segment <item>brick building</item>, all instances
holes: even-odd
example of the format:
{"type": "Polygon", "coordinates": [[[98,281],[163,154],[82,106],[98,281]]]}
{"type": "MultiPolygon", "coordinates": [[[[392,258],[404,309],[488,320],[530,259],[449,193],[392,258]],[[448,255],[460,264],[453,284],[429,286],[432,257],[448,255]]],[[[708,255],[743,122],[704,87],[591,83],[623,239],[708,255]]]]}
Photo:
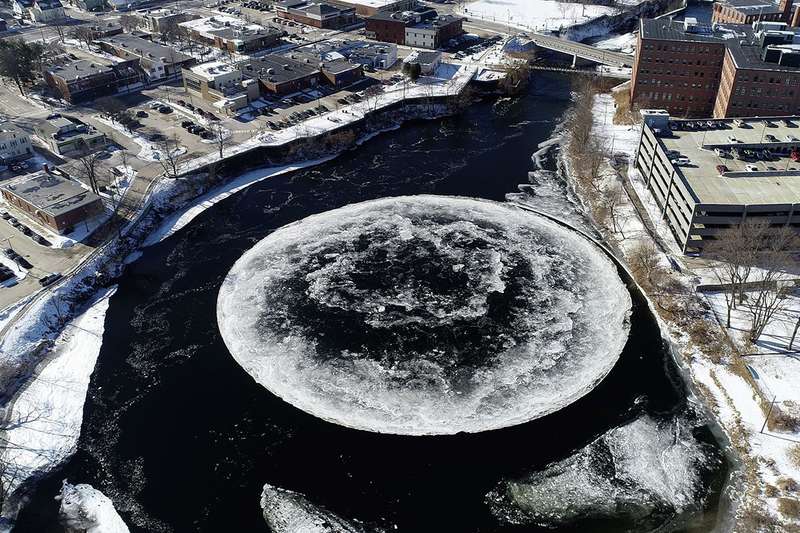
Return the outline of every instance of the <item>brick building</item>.
{"type": "Polygon", "coordinates": [[[412,11],[389,13],[379,13],[367,19],[365,28],[367,37],[384,42],[433,49],[438,48],[451,39],[463,33],[463,18],[451,15],[440,15],[433,9],[422,7],[412,11]]]}
{"type": "Polygon", "coordinates": [[[406,10],[411,10],[415,8],[417,3],[416,0],[328,0],[328,3],[347,8],[354,8],[357,14],[364,17],[370,17],[380,13],[391,13],[406,10]]]}
{"type": "Polygon", "coordinates": [[[380,13],[366,19],[365,28],[367,37],[384,42],[403,45],[405,42],[405,31],[407,22],[400,13],[380,13]]]}
{"type": "Polygon", "coordinates": [[[277,17],[290,20],[318,28],[333,29],[339,29],[354,24],[357,20],[355,8],[349,8],[331,5],[327,3],[309,0],[283,0],[275,5],[277,17]]]}
{"type": "Polygon", "coordinates": [[[43,170],[0,187],[0,192],[7,203],[34,220],[61,234],[71,233],[75,226],[103,212],[104,208],[100,197],[77,183],[48,171],[43,170]]]}
{"type": "Polygon", "coordinates": [[[691,26],[691,20],[686,24],[659,19],[641,19],[631,83],[631,102],[639,107],[667,109],[673,116],[711,116],[716,98],[725,50],[725,42],[711,35],[699,34],[691,26]]]}
{"type": "Polygon", "coordinates": [[[693,117],[772,116],[800,113],[800,46],[794,43],[799,40],[793,31],[788,31],[785,24],[772,22],[712,27],[694,25],[690,22],[674,22],[663,20],[642,20],[631,85],[631,102],[636,108],[665,108],[672,116],[693,117]]]}
{"type": "Polygon", "coordinates": [[[790,23],[792,16],[792,0],[781,0],[777,4],[769,0],[722,0],[714,3],[712,14],[712,23],[729,24],[751,24],[755,22],[772,21],[790,23]]]}

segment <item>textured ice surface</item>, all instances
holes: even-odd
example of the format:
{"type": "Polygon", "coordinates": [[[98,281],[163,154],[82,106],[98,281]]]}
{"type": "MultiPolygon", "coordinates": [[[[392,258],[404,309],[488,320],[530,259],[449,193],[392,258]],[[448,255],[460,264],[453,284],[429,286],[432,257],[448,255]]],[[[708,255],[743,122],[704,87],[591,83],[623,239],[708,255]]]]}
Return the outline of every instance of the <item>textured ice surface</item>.
{"type": "Polygon", "coordinates": [[[348,521],[327,510],[312,503],[301,494],[267,484],[263,488],[261,499],[261,505],[265,519],[271,530],[275,533],[377,533],[380,531],[368,528],[354,521],[348,521]]]}
{"type": "Polygon", "coordinates": [[[687,424],[677,420],[666,423],[659,423],[648,417],[643,417],[627,425],[613,429],[567,459],[555,463],[523,480],[502,482],[488,497],[495,514],[512,523],[533,523],[544,526],[553,526],[583,518],[603,516],[624,517],[638,520],[641,525],[646,518],[664,519],[695,504],[700,486],[700,470],[707,461],[701,444],[693,437],[687,424]]]}
{"type": "Polygon", "coordinates": [[[590,241],[541,217],[499,203],[449,197],[419,196],[384,199],[357,204],[313,216],[275,231],[242,256],[226,277],[218,298],[218,321],[224,340],[236,360],[260,383],[288,402],[323,419],[354,428],[397,434],[446,434],[481,431],[522,423],[556,411],[588,393],[613,368],[627,340],[631,299],[612,262],[590,241]]]}
{"type": "Polygon", "coordinates": [[[129,530],[115,509],[111,500],[99,491],[95,489],[90,485],[84,484],[72,485],[65,481],[62,486],[62,490],[58,498],[62,501],[59,510],[59,518],[67,533],[129,533],[129,530]]]}

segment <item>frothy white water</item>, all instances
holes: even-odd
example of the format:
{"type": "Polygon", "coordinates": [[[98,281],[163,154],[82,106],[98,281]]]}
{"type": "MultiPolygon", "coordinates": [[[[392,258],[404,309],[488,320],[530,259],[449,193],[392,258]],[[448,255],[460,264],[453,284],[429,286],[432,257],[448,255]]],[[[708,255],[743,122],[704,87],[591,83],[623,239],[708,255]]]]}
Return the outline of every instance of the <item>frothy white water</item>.
{"type": "Polygon", "coordinates": [[[62,485],[62,490],[58,498],[61,502],[59,512],[59,518],[67,533],[130,533],[128,528],[116,511],[111,500],[99,491],[87,484],[72,485],[65,481],[62,485]]]}
{"type": "Polygon", "coordinates": [[[670,516],[689,508],[697,502],[697,493],[700,488],[700,469],[708,460],[702,448],[685,425],[678,420],[667,423],[659,423],[648,417],[643,417],[627,425],[611,430],[569,458],[555,463],[523,480],[504,482],[488,496],[495,514],[512,523],[533,523],[546,526],[554,526],[581,518],[602,516],[627,517],[640,520],[652,515],[670,516]]]}
{"type": "Polygon", "coordinates": [[[483,431],[522,423],[559,410],[589,392],[614,366],[627,340],[631,299],[612,262],[591,241],[540,216],[493,202],[447,197],[423,196],[384,199],[356,204],[308,218],[275,231],[239,259],[224,282],[218,298],[218,321],[224,340],[237,362],[260,383],[288,402],[323,419],[358,429],[400,434],[446,434],[483,431]]]}
{"type": "Polygon", "coordinates": [[[261,499],[261,505],[265,520],[274,533],[379,533],[380,530],[371,529],[354,521],[346,520],[331,512],[312,503],[302,494],[266,484],[263,488],[261,499]]]}

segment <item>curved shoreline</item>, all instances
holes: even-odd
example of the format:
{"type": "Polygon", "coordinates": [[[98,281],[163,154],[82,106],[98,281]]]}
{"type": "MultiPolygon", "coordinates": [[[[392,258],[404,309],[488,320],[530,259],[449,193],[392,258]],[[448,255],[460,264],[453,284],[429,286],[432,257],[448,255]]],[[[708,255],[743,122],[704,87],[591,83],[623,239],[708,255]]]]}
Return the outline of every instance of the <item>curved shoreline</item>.
{"type": "MultiPolygon", "coordinates": [[[[418,105],[410,104],[399,111],[391,106],[357,122],[356,126],[366,130],[349,145],[336,147],[334,153],[314,159],[277,166],[263,166],[245,170],[244,179],[242,174],[233,175],[209,190],[185,199],[185,180],[169,180],[160,182],[149,191],[144,207],[133,222],[124,230],[122,239],[116,238],[97,250],[96,254],[77,268],[73,276],[32,302],[11,320],[16,320],[10,332],[0,342],[0,354],[18,352],[17,358],[26,360],[26,368],[4,392],[2,406],[11,413],[17,401],[30,384],[35,383],[53,360],[48,350],[72,323],[78,313],[88,313],[92,309],[85,304],[97,297],[98,293],[112,284],[141,249],[161,241],[188,225],[194,218],[213,205],[253,184],[278,175],[322,164],[382,133],[400,128],[405,123],[416,120],[437,120],[453,114],[454,109],[427,101],[418,105]],[[79,296],[80,301],[65,311],[61,306],[79,296]],[[369,119],[376,120],[377,124],[370,124],[369,119]],[[63,323],[54,327],[51,322],[63,323]]],[[[17,485],[21,493],[13,493],[0,511],[0,533],[11,531],[16,516],[31,486],[66,459],[68,454],[57,464],[52,464],[47,470],[40,470],[17,485]]],[[[309,138],[301,138],[298,142],[307,143],[309,138]]],[[[197,168],[191,173],[197,176],[197,168]]]]}

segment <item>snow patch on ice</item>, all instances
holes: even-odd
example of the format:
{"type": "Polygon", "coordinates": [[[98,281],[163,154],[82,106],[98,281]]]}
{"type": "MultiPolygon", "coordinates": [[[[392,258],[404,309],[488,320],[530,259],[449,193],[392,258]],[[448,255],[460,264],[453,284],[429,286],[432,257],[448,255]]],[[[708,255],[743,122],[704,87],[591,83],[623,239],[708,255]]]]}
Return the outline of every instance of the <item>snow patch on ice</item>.
{"type": "Polygon", "coordinates": [[[570,457],[552,464],[523,480],[502,482],[487,498],[495,515],[511,523],[530,524],[552,527],[584,518],[603,516],[627,516],[645,524],[648,518],[661,521],[690,508],[697,502],[701,484],[700,471],[709,461],[701,445],[692,435],[689,425],[678,418],[664,424],[646,416],[629,424],[611,430],[570,457]]]}
{"type": "Polygon", "coordinates": [[[265,520],[273,533],[380,533],[380,529],[368,528],[355,521],[346,520],[323,508],[312,503],[302,494],[266,484],[263,488],[261,499],[261,505],[265,520]]]}
{"type": "Polygon", "coordinates": [[[59,518],[65,529],[66,533],[130,533],[128,528],[114,508],[113,502],[101,492],[86,484],[73,485],[64,480],[61,492],[57,498],[61,501],[59,512],[59,518]]]}

